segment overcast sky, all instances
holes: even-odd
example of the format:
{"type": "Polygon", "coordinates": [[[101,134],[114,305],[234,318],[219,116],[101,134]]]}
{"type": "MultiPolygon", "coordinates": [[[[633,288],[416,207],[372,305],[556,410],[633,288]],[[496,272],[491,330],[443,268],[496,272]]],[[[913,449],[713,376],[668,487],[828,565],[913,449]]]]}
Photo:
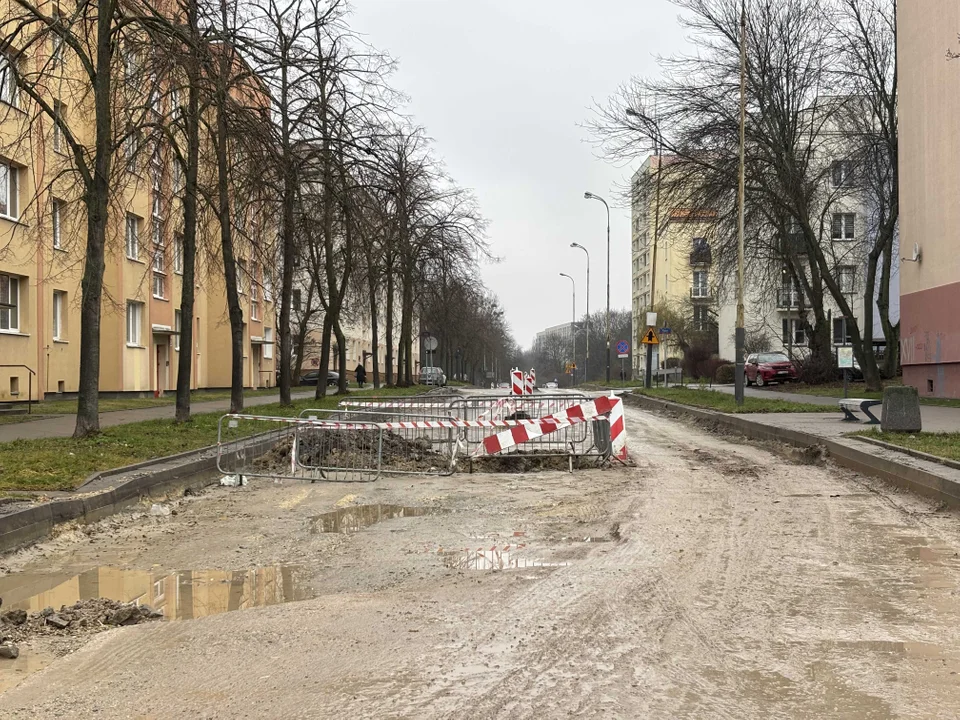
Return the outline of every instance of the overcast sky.
{"type": "Polygon", "coordinates": [[[606,258],[605,213],[602,203],[582,199],[585,189],[608,198],[612,210],[611,307],[629,308],[631,300],[629,213],[613,196],[631,169],[612,166],[597,158],[582,127],[594,100],[603,101],[631,76],[657,73],[656,56],[677,53],[685,45],[675,6],[664,0],[355,0],[352,26],[377,48],[390,52],[401,64],[392,84],[411,97],[408,111],[435,141],[435,150],[459,185],[473,189],[490,224],[491,248],[503,261],[482,267],[483,280],[501,299],[516,339],[527,348],[538,330],[571,320],[570,281],[557,275],[564,271],[577,278],[577,312],[585,310],[585,259],[582,251],[569,248],[571,241],[583,244],[591,253],[591,312],[605,307],[606,258]]]}

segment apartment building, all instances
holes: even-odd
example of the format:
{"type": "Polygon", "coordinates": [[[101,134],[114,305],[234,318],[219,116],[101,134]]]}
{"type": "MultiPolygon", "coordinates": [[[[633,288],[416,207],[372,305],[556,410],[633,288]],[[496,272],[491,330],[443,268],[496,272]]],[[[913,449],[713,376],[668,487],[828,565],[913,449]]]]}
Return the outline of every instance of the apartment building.
{"type": "MultiPolygon", "coordinates": [[[[82,193],[63,128],[84,142],[93,142],[93,114],[80,67],[52,39],[18,55],[9,47],[0,57],[0,315],[0,401],[41,400],[49,394],[69,394],[78,391],[80,356],[80,307],[87,221],[82,193]],[[12,70],[15,63],[19,72],[43,73],[52,104],[61,119],[54,124],[17,88],[12,70]]],[[[107,393],[161,394],[176,387],[180,352],[190,352],[193,366],[191,381],[194,388],[230,387],[231,344],[217,222],[209,208],[203,209],[198,244],[205,249],[197,261],[193,348],[183,348],[180,343],[183,248],[180,227],[183,174],[166,147],[140,143],[131,133],[114,161],[107,225],[107,242],[101,314],[100,391],[107,393]]],[[[275,312],[267,251],[248,240],[238,240],[237,250],[244,324],[244,386],[256,388],[274,384],[275,312]]],[[[172,111],[172,99],[161,99],[152,95],[150,109],[158,113],[172,111]]],[[[248,237],[270,237],[252,232],[248,237]]]]}
{"type": "Polygon", "coordinates": [[[917,387],[921,395],[960,398],[960,263],[960,89],[960,60],[947,58],[947,52],[960,53],[960,5],[954,0],[927,0],[921,3],[901,3],[898,9],[898,39],[901,235],[904,260],[901,265],[901,357],[904,383],[917,387]]]}
{"type": "MultiPolygon", "coordinates": [[[[670,171],[670,157],[651,156],[633,176],[632,227],[632,332],[635,347],[640,347],[639,340],[646,328],[646,314],[651,308],[651,293],[654,293],[653,306],[689,315],[691,329],[708,332],[716,325],[717,279],[714,275],[712,246],[715,242],[716,212],[692,208],[688,199],[680,196],[675,186],[666,179],[670,171]],[[661,193],[657,193],[657,180],[661,181],[661,193]],[[666,189],[667,184],[674,186],[672,193],[666,189]],[[658,178],[661,167],[664,177],[658,178]]],[[[683,354],[668,336],[664,336],[654,352],[654,367],[659,367],[670,357],[679,357],[683,354]]],[[[634,373],[642,376],[646,367],[646,353],[636,351],[633,355],[634,373]]]]}

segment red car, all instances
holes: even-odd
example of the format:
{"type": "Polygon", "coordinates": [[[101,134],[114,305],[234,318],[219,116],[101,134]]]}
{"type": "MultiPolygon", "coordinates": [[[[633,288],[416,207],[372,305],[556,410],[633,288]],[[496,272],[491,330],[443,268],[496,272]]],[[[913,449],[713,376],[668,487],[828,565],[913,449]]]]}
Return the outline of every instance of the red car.
{"type": "Polygon", "coordinates": [[[745,365],[745,376],[747,386],[756,383],[757,386],[762,387],[771,382],[797,382],[799,378],[796,367],[784,353],[761,353],[748,356],[745,365]]]}

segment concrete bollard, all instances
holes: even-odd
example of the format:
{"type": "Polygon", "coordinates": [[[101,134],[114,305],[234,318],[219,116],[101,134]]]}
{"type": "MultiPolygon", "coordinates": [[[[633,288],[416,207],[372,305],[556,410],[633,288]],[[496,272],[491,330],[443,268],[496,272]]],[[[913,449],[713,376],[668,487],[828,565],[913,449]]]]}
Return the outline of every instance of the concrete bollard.
{"type": "Polygon", "coordinates": [[[917,389],[910,386],[897,386],[884,388],[881,424],[882,432],[903,432],[907,433],[920,432],[922,427],[919,399],[917,389]]]}

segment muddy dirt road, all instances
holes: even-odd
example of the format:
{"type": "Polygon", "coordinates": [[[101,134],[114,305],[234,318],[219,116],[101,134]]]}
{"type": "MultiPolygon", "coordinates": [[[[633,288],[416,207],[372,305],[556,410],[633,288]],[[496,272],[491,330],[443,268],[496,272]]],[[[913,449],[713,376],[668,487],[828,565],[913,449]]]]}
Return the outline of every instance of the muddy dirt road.
{"type": "Polygon", "coordinates": [[[42,638],[24,649],[23,662],[45,667],[0,696],[4,718],[317,718],[321,717],[508,718],[944,718],[960,716],[960,525],[957,515],[830,466],[797,464],[764,448],[735,444],[675,422],[628,409],[630,448],[640,467],[624,470],[392,479],[361,488],[262,483],[238,489],[219,489],[174,503],[171,516],[130,515],[63,536],[4,562],[13,573],[0,580],[4,601],[38,608],[94,591],[139,598],[178,620],[110,630],[94,636],[72,654],[42,638]]]}

